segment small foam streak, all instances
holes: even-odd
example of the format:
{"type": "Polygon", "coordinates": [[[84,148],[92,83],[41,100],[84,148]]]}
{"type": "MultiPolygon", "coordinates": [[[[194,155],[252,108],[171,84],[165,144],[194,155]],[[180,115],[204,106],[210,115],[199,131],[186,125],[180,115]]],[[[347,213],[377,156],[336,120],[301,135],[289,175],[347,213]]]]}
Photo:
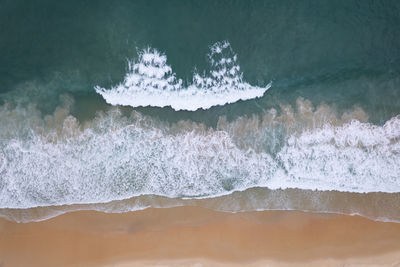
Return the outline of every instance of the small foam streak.
{"type": "Polygon", "coordinates": [[[106,102],[113,105],[119,105],[136,107],[141,106],[150,106],[161,107],[170,106],[176,110],[185,110],[194,111],[201,108],[208,109],[213,106],[223,105],[241,100],[246,100],[261,97],[271,87],[271,83],[264,87],[253,86],[243,81],[243,75],[240,71],[240,67],[237,62],[237,56],[233,51],[229,43],[225,41],[216,43],[210,47],[210,53],[208,56],[211,67],[211,71],[207,74],[194,73],[193,80],[190,85],[185,87],[181,79],[176,78],[176,74],[172,72],[172,68],[167,63],[167,57],[155,49],[148,48],[138,53],[138,61],[128,61],[128,71],[122,83],[110,89],[102,88],[98,86],[95,87],[96,92],[102,95],[106,102]]]}

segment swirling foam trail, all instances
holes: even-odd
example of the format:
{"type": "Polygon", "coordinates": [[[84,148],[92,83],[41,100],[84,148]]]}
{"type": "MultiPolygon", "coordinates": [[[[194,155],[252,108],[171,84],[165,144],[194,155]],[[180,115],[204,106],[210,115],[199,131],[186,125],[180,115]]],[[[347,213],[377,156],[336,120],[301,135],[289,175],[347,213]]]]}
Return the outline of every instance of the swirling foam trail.
{"type": "Polygon", "coordinates": [[[223,105],[241,100],[246,100],[261,97],[270,88],[271,83],[264,87],[253,86],[243,81],[243,75],[240,71],[240,67],[237,63],[237,56],[232,50],[228,42],[219,42],[210,47],[210,52],[208,56],[211,66],[211,70],[208,75],[195,73],[193,77],[193,83],[185,88],[181,79],[177,79],[171,68],[167,63],[167,57],[156,50],[148,48],[142,51],[138,54],[138,61],[130,61],[128,67],[129,70],[122,83],[110,89],[95,87],[96,92],[102,95],[106,102],[115,105],[122,105],[135,107],[142,106],[152,106],[161,107],[170,106],[176,110],[185,110],[194,111],[201,108],[206,109],[218,105],[223,105]]]}

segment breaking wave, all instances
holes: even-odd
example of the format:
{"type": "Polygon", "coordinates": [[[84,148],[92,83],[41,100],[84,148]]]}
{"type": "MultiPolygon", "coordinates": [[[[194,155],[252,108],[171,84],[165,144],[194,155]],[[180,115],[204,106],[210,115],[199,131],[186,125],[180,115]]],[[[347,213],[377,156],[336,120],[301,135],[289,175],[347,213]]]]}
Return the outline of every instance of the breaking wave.
{"type": "Polygon", "coordinates": [[[64,96],[62,105],[53,114],[42,118],[40,112],[33,106],[26,107],[5,105],[0,107],[0,148],[0,208],[29,208],[43,206],[110,202],[142,195],[155,195],[176,198],[208,198],[256,187],[268,188],[273,190],[291,188],[318,190],[335,190],[345,192],[379,192],[396,193],[400,191],[400,116],[394,117],[381,126],[368,123],[366,113],[357,108],[340,116],[328,106],[324,105],[314,108],[308,100],[298,99],[296,109],[290,106],[282,106],[279,112],[273,109],[252,117],[240,117],[230,122],[222,116],[215,128],[190,121],[181,121],[177,123],[167,123],[133,111],[130,116],[124,116],[118,108],[113,108],[82,125],[69,112],[74,100],[64,96]]]}
{"type": "Polygon", "coordinates": [[[207,109],[213,106],[223,105],[241,100],[246,100],[261,97],[270,88],[271,83],[264,87],[253,86],[243,81],[243,75],[237,62],[237,56],[233,51],[229,43],[225,42],[219,42],[211,46],[208,56],[209,62],[211,67],[209,73],[205,74],[194,73],[193,79],[191,84],[187,86],[183,84],[182,80],[177,78],[171,67],[167,63],[167,56],[154,49],[148,48],[138,53],[138,61],[128,61],[128,72],[125,77],[123,82],[110,89],[102,88],[98,86],[95,87],[96,92],[102,95],[106,102],[113,105],[120,105],[136,107],[141,106],[150,106],[161,107],[170,106],[176,110],[185,110],[194,111],[201,108],[207,109]]]}

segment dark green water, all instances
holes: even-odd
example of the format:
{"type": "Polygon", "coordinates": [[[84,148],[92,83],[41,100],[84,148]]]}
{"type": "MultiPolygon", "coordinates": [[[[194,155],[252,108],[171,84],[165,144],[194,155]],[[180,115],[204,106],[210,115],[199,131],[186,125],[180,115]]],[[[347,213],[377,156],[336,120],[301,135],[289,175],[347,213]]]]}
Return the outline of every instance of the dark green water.
{"type": "MultiPolygon", "coordinates": [[[[274,1],[185,1],[181,0],[159,1],[44,1],[0,0],[0,180],[0,208],[29,208],[39,206],[104,202],[150,193],[170,197],[215,196],[256,186],[271,188],[291,188],[364,192],[380,191],[393,193],[396,198],[400,189],[398,118],[392,119],[390,130],[382,126],[400,113],[400,1],[274,1]],[[254,86],[264,87],[272,80],[272,86],[262,97],[194,111],[176,111],[170,107],[129,107],[119,108],[127,117],[132,111],[143,120],[109,115],[95,115],[99,111],[107,111],[112,107],[94,90],[95,86],[110,88],[122,82],[127,72],[128,60],[138,60],[138,53],[149,46],[167,55],[167,63],[186,88],[190,85],[195,71],[210,71],[206,56],[212,44],[227,40],[237,55],[244,82],[254,86]],[[324,125],[343,127],[347,137],[338,137],[331,154],[317,154],[329,150],[325,147],[315,147],[308,151],[309,144],[294,152],[289,136],[299,135],[306,130],[322,129],[324,125]],[[64,130],[75,123],[67,120],[69,114],[76,117],[79,130],[90,129],[83,137],[76,137],[74,130],[64,130]],[[279,122],[261,124],[272,107],[278,112],[279,122]],[[303,115],[298,103],[312,103],[315,114],[303,115]],[[228,135],[227,142],[237,149],[229,152],[216,129],[228,135]],[[353,119],[374,124],[350,127],[342,126],[353,119]],[[321,122],[316,107],[325,104],[328,108],[321,122]],[[288,105],[293,106],[295,117],[286,116],[283,108],[288,105]],[[362,162],[367,162],[371,168],[357,169],[362,162]],[[206,172],[203,165],[218,166],[206,172]],[[344,119],[339,119],[344,112],[352,113],[344,119]],[[208,145],[216,143],[218,153],[208,145]],[[136,125],[131,133],[126,125],[136,125]],[[178,158],[191,150],[194,154],[178,158]],[[180,146],[181,140],[193,140],[180,146]],[[99,188],[92,189],[91,184],[100,184],[99,188]],[[124,129],[114,135],[114,129],[124,129]],[[295,169],[307,164],[304,170],[295,169]],[[79,148],[89,146],[85,152],[79,148]],[[161,131],[161,138],[154,129],[161,131]],[[211,127],[208,133],[203,127],[211,127]]],[[[398,221],[400,212],[396,210],[389,218],[398,221]]]]}
{"type": "MultiPolygon", "coordinates": [[[[169,63],[178,76],[189,81],[194,67],[204,69],[209,45],[217,41],[228,40],[237,54],[246,80],[251,84],[262,85],[274,80],[274,89],[258,102],[262,105],[273,105],[277,100],[289,102],[301,95],[317,104],[322,101],[335,104],[344,109],[357,104],[377,115],[372,117],[379,122],[399,113],[400,33],[400,4],[396,1],[197,1],[119,1],[115,3],[108,1],[18,1],[0,1],[0,16],[0,92],[10,92],[25,82],[36,82],[40,86],[50,87],[40,93],[40,100],[45,102],[46,111],[50,113],[55,96],[65,92],[95,95],[93,89],[95,85],[108,86],[121,82],[126,70],[126,59],[136,57],[136,51],[149,45],[167,54],[169,63]]],[[[252,101],[232,108],[245,112],[257,112],[252,101]]],[[[229,106],[215,112],[220,113],[232,112],[229,106]]]]}

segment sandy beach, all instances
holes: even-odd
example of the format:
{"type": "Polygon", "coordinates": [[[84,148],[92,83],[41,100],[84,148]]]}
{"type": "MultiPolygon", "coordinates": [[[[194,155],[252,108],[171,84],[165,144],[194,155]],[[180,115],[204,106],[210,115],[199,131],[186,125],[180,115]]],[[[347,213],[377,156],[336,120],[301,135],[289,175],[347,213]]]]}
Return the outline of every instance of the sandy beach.
{"type": "Polygon", "coordinates": [[[315,214],[292,211],[271,211],[234,213],[224,213],[196,207],[175,207],[177,208],[151,209],[128,213],[112,214],[90,211],[82,211],[65,214],[45,221],[29,223],[16,223],[0,219],[0,267],[17,266],[177,266],[278,266],[304,266],[312,264],[316,266],[397,266],[400,262],[400,224],[374,221],[362,217],[327,214],[315,214]]]}

